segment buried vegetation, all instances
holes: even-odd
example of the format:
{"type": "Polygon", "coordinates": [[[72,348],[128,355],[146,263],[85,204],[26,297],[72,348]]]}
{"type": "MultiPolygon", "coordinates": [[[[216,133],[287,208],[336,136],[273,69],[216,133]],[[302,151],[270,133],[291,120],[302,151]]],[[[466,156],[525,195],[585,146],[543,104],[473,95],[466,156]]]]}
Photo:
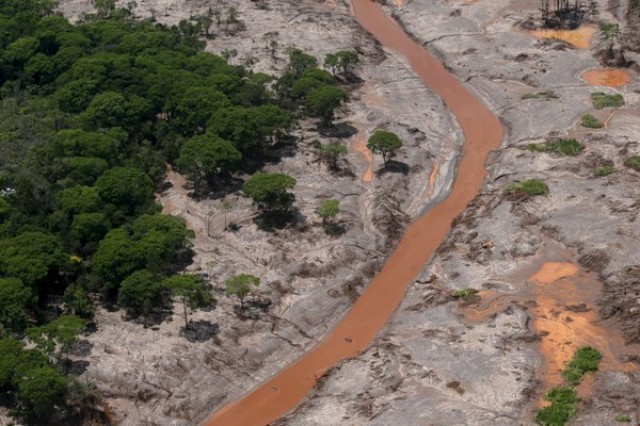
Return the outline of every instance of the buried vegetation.
{"type": "Polygon", "coordinates": [[[552,389],[544,395],[544,399],[550,402],[550,404],[536,412],[535,420],[539,424],[545,426],[564,426],[577,412],[577,407],[579,400],[578,394],[573,386],[577,386],[581,381],[585,374],[597,371],[602,355],[595,349],[591,347],[581,347],[575,351],[573,358],[567,364],[565,370],[562,371],[562,376],[571,386],[560,386],[552,389]]]}
{"type": "Polygon", "coordinates": [[[547,185],[542,181],[537,179],[529,179],[519,182],[515,182],[508,185],[506,191],[507,194],[517,199],[525,199],[531,196],[538,196],[545,195],[549,193],[549,189],[547,185]]]}
{"type": "Polygon", "coordinates": [[[608,94],[601,92],[596,92],[591,94],[591,98],[594,109],[601,109],[605,108],[610,107],[616,108],[624,106],[625,102],[623,96],[619,94],[608,94]]]}
{"type": "Polygon", "coordinates": [[[527,147],[528,150],[536,152],[548,152],[563,156],[575,156],[581,153],[584,149],[584,145],[574,139],[557,139],[559,140],[548,141],[543,143],[533,144],[529,144],[527,147]]]}
{"type": "Polygon", "coordinates": [[[592,115],[590,114],[586,114],[581,117],[581,124],[583,127],[590,128],[595,128],[593,129],[601,128],[603,127],[603,123],[601,122],[592,115]]]}

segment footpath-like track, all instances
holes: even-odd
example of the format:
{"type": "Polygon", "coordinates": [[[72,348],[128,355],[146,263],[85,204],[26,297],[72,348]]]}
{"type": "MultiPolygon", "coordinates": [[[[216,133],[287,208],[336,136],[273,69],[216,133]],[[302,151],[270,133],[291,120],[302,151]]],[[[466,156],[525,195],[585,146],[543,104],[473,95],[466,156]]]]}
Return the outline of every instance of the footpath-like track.
{"type": "Polygon", "coordinates": [[[465,148],[458,165],[458,171],[450,195],[411,224],[400,242],[379,273],[368,285],[361,296],[342,320],[320,343],[282,371],[241,398],[228,404],[210,416],[203,424],[207,426],[251,426],[266,425],[295,408],[314,387],[318,378],[342,360],[356,356],[370,346],[375,336],[392,315],[402,299],[407,287],[431,257],[450,229],[452,220],[461,213],[478,192],[486,173],[484,165],[488,152],[499,145],[503,136],[503,129],[498,119],[431,55],[411,38],[371,0],[352,0],[353,9],[358,22],[388,49],[405,56],[414,71],[432,91],[439,95],[457,120],[465,135],[465,148]]]}

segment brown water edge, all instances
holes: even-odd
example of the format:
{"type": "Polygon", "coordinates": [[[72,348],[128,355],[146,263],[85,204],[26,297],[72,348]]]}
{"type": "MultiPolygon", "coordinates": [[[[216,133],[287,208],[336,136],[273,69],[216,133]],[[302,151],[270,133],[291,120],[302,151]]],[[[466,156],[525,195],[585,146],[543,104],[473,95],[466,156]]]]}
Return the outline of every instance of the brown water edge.
{"type": "Polygon", "coordinates": [[[318,378],[334,365],[347,358],[354,357],[366,349],[396,309],[408,286],[444,239],[450,228],[452,220],[461,213],[479,190],[486,173],[484,165],[488,152],[502,142],[503,130],[499,120],[434,58],[415,42],[371,0],[353,0],[352,4],[359,23],[386,47],[405,56],[414,70],[433,91],[439,94],[457,120],[465,135],[465,151],[459,162],[458,173],[449,196],[410,225],[402,239],[379,273],[368,285],[360,297],[338,325],[316,346],[281,372],[238,400],[228,404],[207,419],[205,425],[243,426],[268,424],[296,407],[313,388],[318,378]]]}
{"type": "Polygon", "coordinates": [[[358,152],[363,159],[366,166],[365,170],[361,177],[362,182],[366,183],[370,183],[372,181],[373,173],[373,156],[372,152],[368,149],[365,143],[365,133],[363,129],[359,128],[357,134],[353,137],[351,145],[354,150],[358,152]]]}
{"type": "Polygon", "coordinates": [[[623,69],[613,69],[609,68],[607,69],[590,69],[579,75],[581,79],[592,85],[612,87],[618,87],[623,86],[629,83],[630,79],[628,71],[623,69]]]}
{"type": "Polygon", "coordinates": [[[536,38],[543,39],[555,39],[567,42],[574,47],[581,49],[585,49],[590,47],[592,38],[596,31],[595,28],[588,26],[583,26],[573,30],[552,30],[544,29],[531,31],[528,33],[536,38]]]}

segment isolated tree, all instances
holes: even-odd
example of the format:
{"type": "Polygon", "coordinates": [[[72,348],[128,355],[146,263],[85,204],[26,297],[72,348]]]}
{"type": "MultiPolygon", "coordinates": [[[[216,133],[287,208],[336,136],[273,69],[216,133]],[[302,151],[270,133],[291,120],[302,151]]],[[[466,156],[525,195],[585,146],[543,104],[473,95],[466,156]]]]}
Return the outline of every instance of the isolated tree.
{"type": "Polygon", "coordinates": [[[157,275],[147,270],[140,270],[133,273],[122,282],[118,294],[118,305],[126,309],[129,314],[134,317],[142,315],[145,328],[147,327],[149,314],[156,308],[163,306],[163,295],[166,290],[166,288],[157,275]]]}
{"type": "Polygon", "coordinates": [[[32,289],[24,285],[20,279],[16,278],[0,278],[0,336],[4,335],[3,331],[8,330],[15,333],[20,333],[26,328],[27,320],[27,315],[26,310],[34,304],[36,299],[35,295],[32,289]]]}
{"type": "Polygon", "coordinates": [[[185,323],[185,328],[189,328],[188,315],[188,308],[194,311],[197,309],[206,307],[211,305],[213,298],[211,294],[211,288],[209,284],[205,283],[201,277],[193,275],[175,275],[163,281],[163,286],[169,290],[175,296],[179,297],[183,305],[183,311],[185,323]]]}
{"type": "Polygon", "coordinates": [[[223,213],[224,219],[224,228],[226,231],[227,227],[227,214],[232,211],[233,207],[233,206],[230,201],[224,200],[221,204],[220,208],[223,213]]]}
{"type": "Polygon", "coordinates": [[[45,325],[28,329],[27,334],[30,340],[34,342],[39,349],[49,356],[53,356],[57,352],[67,360],[68,351],[76,341],[78,335],[85,329],[85,321],[79,317],[72,315],[63,315],[56,319],[45,325]]]}
{"type": "Polygon", "coordinates": [[[318,215],[322,218],[323,225],[334,218],[339,212],[339,208],[340,202],[335,199],[324,199],[321,203],[317,210],[318,215]]]}
{"type": "Polygon", "coordinates": [[[272,63],[276,63],[278,58],[277,55],[278,44],[277,40],[273,39],[271,39],[267,47],[269,51],[272,63]]]}
{"type": "Polygon", "coordinates": [[[276,173],[267,173],[259,172],[250,177],[243,186],[243,190],[247,195],[253,199],[255,205],[269,213],[273,211],[288,212],[295,200],[295,196],[287,191],[295,186],[296,180],[288,175],[276,173]]]}
{"type": "Polygon", "coordinates": [[[334,142],[321,145],[319,149],[320,159],[328,164],[331,168],[336,169],[338,168],[338,160],[343,156],[347,154],[348,150],[346,146],[338,142],[334,142]]]}
{"type": "Polygon", "coordinates": [[[367,146],[372,152],[381,154],[383,157],[385,167],[387,163],[387,159],[393,157],[397,151],[403,146],[402,141],[392,132],[381,130],[376,130],[370,137],[368,141],[367,146]]]}
{"type": "Polygon", "coordinates": [[[115,14],[116,6],[116,0],[91,0],[97,12],[97,16],[100,18],[109,18],[115,14]]]}
{"type": "Polygon", "coordinates": [[[599,34],[607,46],[607,56],[611,58],[614,56],[614,49],[615,45],[621,37],[621,32],[619,24],[609,23],[602,23],[599,28],[599,34]]]}
{"type": "Polygon", "coordinates": [[[225,281],[226,292],[227,296],[236,296],[240,302],[240,309],[243,310],[243,301],[245,297],[251,293],[253,288],[259,286],[260,280],[258,277],[247,274],[239,274],[225,281]]]}
{"type": "Polygon", "coordinates": [[[325,85],[309,92],[305,100],[305,109],[309,115],[320,118],[323,125],[327,126],[331,125],[334,115],[335,109],[339,107],[347,97],[346,92],[339,88],[334,86],[325,85]]]}

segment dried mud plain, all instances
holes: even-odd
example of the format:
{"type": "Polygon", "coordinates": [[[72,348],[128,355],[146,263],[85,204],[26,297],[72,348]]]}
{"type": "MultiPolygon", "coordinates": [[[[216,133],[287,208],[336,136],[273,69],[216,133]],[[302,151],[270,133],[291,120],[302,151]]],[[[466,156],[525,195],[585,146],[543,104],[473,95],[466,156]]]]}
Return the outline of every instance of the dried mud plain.
{"type": "MultiPolygon", "coordinates": [[[[457,220],[436,254],[410,286],[399,309],[366,352],[331,369],[302,405],[276,423],[284,425],[373,425],[530,424],[543,392],[559,382],[559,369],[576,347],[589,343],[604,353],[600,371],[581,386],[582,404],[573,425],[613,425],[615,416],[625,414],[640,422],[640,348],[640,277],[637,216],[640,174],[622,165],[627,157],[640,154],[640,79],[630,70],[629,80],[619,87],[592,86],[580,75],[599,66],[588,45],[576,48],[561,41],[536,38],[516,28],[516,23],[536,13],[537,1],[522,0],[434,1],[387,2],[386,10],[499,117],[506,131],[502,145],[487,160],[488,173],[480,193],[457,220]],[[576,158],[526,151],[527,145],[556,137],[575,137],[586,147],[576,158]],[[502,196],[508,183],[529,178],[544,179],[551,193],[526,201],[514,201],[502,196]],[[626,106],[594,112],[589,95],[595,91],[623,94],[626,106]],[[479,300],[462,302],[451,297],[452,291],[465,288],[478,289],[479,300]],[[602,129],[586,129],[578,123],[589,112],[606,124],[602,129]],[[617,171],[605,177],[594,177],[594,168],[612,164],[617,171]],[[558,98],[522,99],[523,95],[552,90],[558,98]]],[[[218,53],[231,46],[238,50],[237,62],[252,56],[256,72],[278,73],[286,65],[284,47],[291,44],[319,57],[340,49],[357,49],[362,60],[356,72],[363,81],[351,87],[350,99],[338,116],[341,133],[320,135],[312,122],[299,124],[296,147],[268,170],[287,172],[299,180],[295,190],[302,219],[294,228],[269,233],[256,229],[250,201],[236,194],[227,198],[234,206],[227,218],[241,226],[239,232],[225,232],[219,200],[196,201],[189,197],[182,177],[172,172],[166,178],[174,185],[158,197],[166,213],[182,216],[196,233],[194,271],[210,274],[218,305],[209,312],[195,312],[194,321],[202,325],[202,333],[187,340],[181,333],[181,307],[176,307],[173,320],[149,329],[123,320],[120,312],[98,312],[98,331],[87,336],[89,351],[76,357],[90,363],[83,376],[99,385],[115,424],[189,425],[202,420],[211,412],[258,385],[317,343],[338,321],[381,266],[408,222],[448,193],[464,135],[442,102],[421,83],[402,57],[379,46],[355,21],[344,1],[273,1],[263,10],[251,0],[233,2],[247,30],[236,35],[222,35],[208,42],[208,50],[218,53]],[[406,144],[396,159],[403,166],[380,174],[380,158],[363,155],[365,135],[380,126],[397,132],[406,144]],[[222,289],[225,278],[244,271],[262,277],[248,320],[239,320],[222,289]],[[315,140],[340,140],[351,147],[338,175],[318,163],[311,144],[315,140]],[[347,232],[338,238],[325,235],[314,211],[320,198],[329,196],[341,200],[340,220],[347,232]],[[281,47],[280,60],[273,62],[266,46],[274,38],[281,47]],[[207,215],[213,211],[208,237],[207,215]]],[[[136,13],[171,24],[209,8],[205,1],[139,0],[136,13]]],[[[61,8],[70,18],[90,10],[89,1],[61,1],[61,8]]],[[[611,21],[605,1],[599,3],[600,19],[611,21]]]]}

